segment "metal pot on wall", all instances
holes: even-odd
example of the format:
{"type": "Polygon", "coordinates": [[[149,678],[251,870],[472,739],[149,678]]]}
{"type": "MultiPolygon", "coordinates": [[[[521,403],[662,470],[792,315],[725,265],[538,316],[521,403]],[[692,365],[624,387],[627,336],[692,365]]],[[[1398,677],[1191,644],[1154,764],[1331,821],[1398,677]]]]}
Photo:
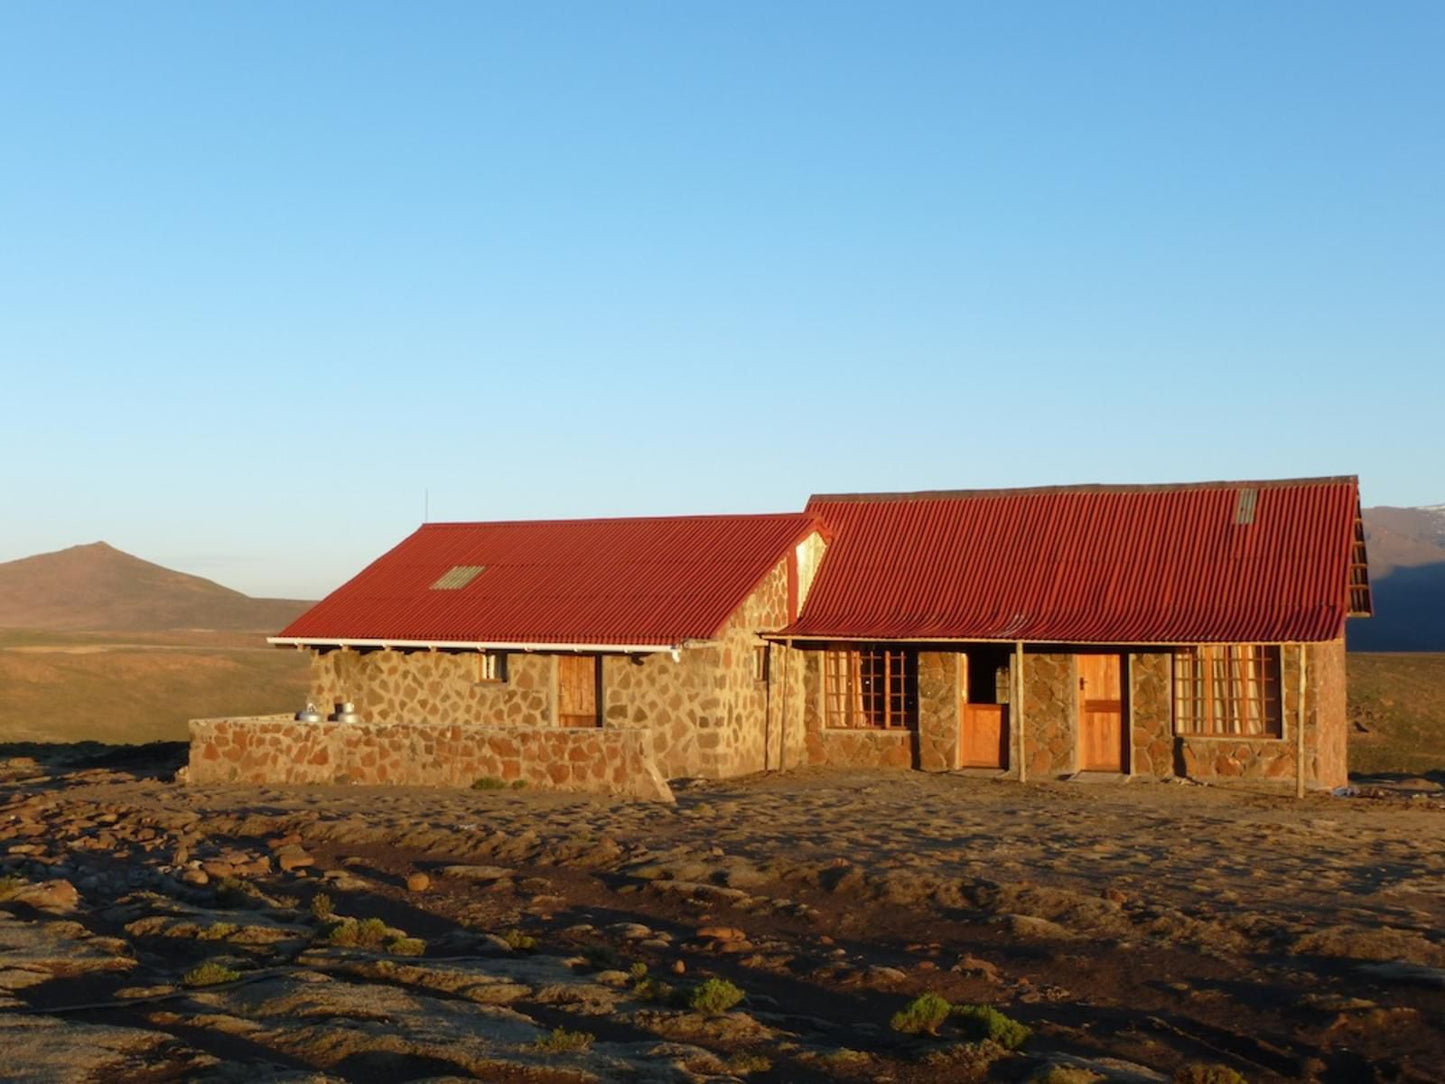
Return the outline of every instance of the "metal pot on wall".
{"type": "Polygon", "coordinates": [[[333,713],[328,716],[328,721],[343,723],[354,723],[359,722],[359,717],[352,702],[335,702],[333,713]]]}

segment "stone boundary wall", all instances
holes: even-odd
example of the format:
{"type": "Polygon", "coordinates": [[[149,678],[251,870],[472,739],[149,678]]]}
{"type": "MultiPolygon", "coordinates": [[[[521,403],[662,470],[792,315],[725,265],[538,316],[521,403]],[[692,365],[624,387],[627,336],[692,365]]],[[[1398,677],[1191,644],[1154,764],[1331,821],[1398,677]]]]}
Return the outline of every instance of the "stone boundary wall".
{"type": "Polygon", "coordinates": [[[546,789],[614,794],[670,802],[674,796],[647,750],[646,732],[633,728],[571,729],[552,727],[481,727],[442,723],[302,723],[286,715],[190,720],[191,741],[187,779],[189,783],[328,784],[334,783],[466,787],[485,777],[546,789]]]}

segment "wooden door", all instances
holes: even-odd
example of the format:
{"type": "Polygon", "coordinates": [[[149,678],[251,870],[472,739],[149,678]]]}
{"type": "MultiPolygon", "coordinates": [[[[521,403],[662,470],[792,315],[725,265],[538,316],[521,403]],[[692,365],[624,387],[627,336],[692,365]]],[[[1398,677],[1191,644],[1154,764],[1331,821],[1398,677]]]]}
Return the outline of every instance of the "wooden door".
{"type": "Polygon", "coordinates": [[[959,655],[960,723],[959,766],[965,768],[982,768],[1003,769],[1008,764],[1008,731],[1007,706],[992,702],[974,703],[970,700],[976,693],[982,698],[995,699],[990,694],[996,691],[990,687],[975,688],[975,683],[970,676],[970,655],[959,655]]]}
{"type": "Polygon", "coordinates": [[[1121,772],[1125,770],[1125,746],[1126,734],[1122,688],[1122,659],[1118,654],[1077,655],[1079,679],[1078,721],[1079,725],[1079,770],[1121,772]]]}
{"type": "Polygon", "coordinates": [[[589,655],[569,656],[557,656],[558,722],[561,726],[576,727],[596,727],[600,725],[598,687],[598,657],[589,655]]]}
{"type": "Polygon", "coordinates": [[[996,704],[973,704],[963,703],[961,709],[960,766],[968,768],[988,768],[1003,769],[1007,763],[1008,741],[1007,706],[996,704]]]}

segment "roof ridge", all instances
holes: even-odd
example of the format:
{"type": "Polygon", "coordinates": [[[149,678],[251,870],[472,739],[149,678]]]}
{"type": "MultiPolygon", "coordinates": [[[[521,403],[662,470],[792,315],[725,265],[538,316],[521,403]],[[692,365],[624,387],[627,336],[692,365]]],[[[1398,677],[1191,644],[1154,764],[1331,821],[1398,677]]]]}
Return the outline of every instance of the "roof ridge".
{"type": "Polygon", "coordinates": [[[1227,480],[1181,483],[1099,483],[963,490],[941,490],[859,493],[813,494],[809,499],[807,507],[822,503],[863,502],[892,502],[963,499],[1073,493],[1183,492],[1214,489],[1261,488],[1299,488],[1323,485],[1358,485],[1358,477],[1353,475],[1299,478],[1252,480],[1227,480]]]}
{"type": "Polygon", "coordinates": [[[472,520],[460,521],[437,521],[423,523],[418,529],[491,527],[508,526],[553,526],[566,524],[621,523],[651,523],[672,521],[725,520],[753,520],[795,518],[801,520],[812,519],[813,515],[805,509],[795,511],[759,513],[713,513],[625,516],[570,517],[547,519],[472,520]]]}

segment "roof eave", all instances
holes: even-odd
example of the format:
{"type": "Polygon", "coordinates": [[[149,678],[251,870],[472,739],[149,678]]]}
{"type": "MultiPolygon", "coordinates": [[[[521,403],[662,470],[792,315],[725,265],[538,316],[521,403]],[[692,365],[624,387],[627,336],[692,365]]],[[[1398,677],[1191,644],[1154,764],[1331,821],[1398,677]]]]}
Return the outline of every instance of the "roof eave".
{"type": "Polygon", "coordinates": [[[705,645],[708,641],[686,639],[673,643],[583,643],[536,641],[462,641],[439,639],[274,636],[266,638],[269,644],[283,647],[404,649],[446,651],[500,651],[525,652],[642,654],[678,651],[687,648],[705,645]]]}

